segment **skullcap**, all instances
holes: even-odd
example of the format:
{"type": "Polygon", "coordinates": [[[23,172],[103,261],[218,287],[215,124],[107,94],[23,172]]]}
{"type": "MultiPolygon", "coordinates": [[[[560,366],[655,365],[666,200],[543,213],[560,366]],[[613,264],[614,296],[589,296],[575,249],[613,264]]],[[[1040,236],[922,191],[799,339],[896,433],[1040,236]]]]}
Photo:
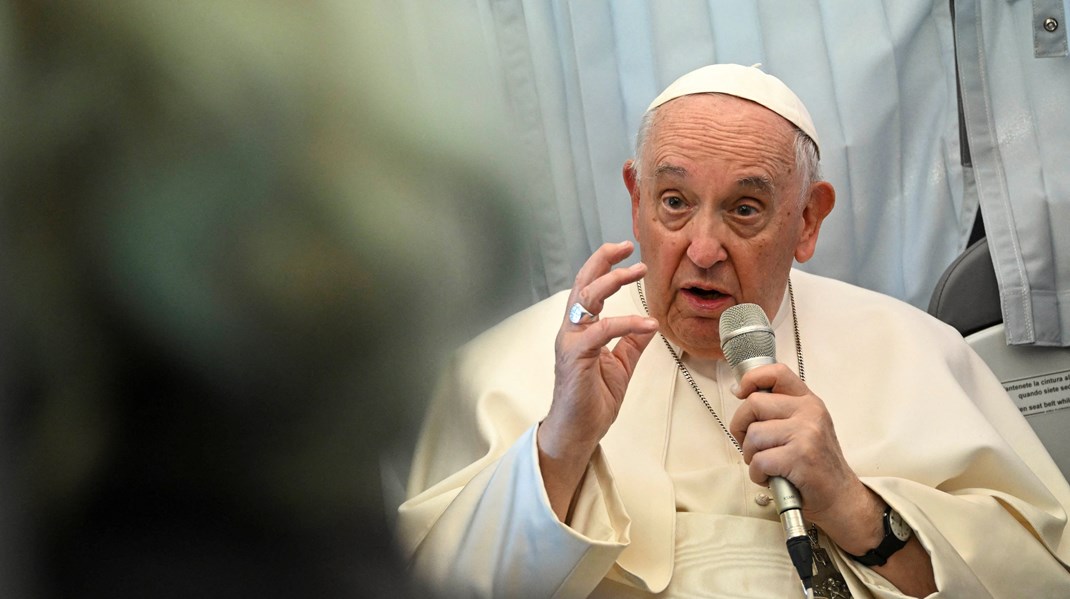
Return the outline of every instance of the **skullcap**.
{"type": "Polygon", "coordinates": [[[749,67],[735,64],[716,64],[702,67],[683,75],[667,87],[648,107],[647,112],[669,101],[682,96],[705,93],[722,93],[753,101],[784,117],[808,135],[819,148],[820,144],[811,116],[802,102],[781,80],[760,70],[757,65],[749,67]]]}

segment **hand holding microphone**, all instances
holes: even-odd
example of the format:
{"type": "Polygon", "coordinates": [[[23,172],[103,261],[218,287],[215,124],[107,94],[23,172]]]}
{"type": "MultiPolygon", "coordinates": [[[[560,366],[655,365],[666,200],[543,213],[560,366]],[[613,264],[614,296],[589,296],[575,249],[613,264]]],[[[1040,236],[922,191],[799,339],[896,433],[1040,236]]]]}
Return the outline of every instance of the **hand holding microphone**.
{"type": "Polygon", "coordinates": [[[776,362],[775,339],[771,325],[760,307],[753,304],[741,304],[725,310],[720,319],[721,348],[741,387],[737,394],[746,400],[732,418],[729,430],[739,442],[753,481],[760,484],[768,480],[785,528],[788,548],[806,591],[812,570],[809,541],[806,537],[802,513],[822,530],[826,537],[849,554],[862,555],[876,543],[871,537],[873,516],[884,508],[881,499],[863,484],[844,457],[831,417],[823,401],[814,394],[803,380],[786,366],[776,362]],[[790,475],[793,483],[769,473],[790,475]],[[800,488],[806,493],[803,507],[800,488]]]}

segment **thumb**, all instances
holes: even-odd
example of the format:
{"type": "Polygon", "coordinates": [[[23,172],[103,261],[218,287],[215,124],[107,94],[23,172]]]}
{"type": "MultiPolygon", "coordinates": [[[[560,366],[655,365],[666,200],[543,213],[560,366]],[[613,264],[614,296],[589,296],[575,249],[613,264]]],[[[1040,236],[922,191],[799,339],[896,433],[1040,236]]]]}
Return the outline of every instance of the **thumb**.
{"type": "Polygon", "coordinates": [[[634,372],[635,367],[643,353],[656,334],[657,321],[651,318],[646,318],[644,324],[655,327],[650,331],[632,333],[621,337],[612,352],[624,367],[629,376],[634,372]]]}

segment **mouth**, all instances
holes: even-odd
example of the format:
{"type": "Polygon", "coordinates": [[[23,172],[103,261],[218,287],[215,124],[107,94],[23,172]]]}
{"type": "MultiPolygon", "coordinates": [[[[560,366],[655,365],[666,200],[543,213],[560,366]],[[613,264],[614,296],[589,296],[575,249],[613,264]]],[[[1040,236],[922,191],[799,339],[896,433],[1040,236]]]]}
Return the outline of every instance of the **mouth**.
{"type": "Polygon", "coordinates": [[[686,293],[699,299],[708,301],[720,299],[727,296],[727,295],[715,289],[709,289],[698,287],[686,287],[681,290],[686,293]]]}
{"type": "Polygon", "coordinates": [[[731,295],[720,290],[700,283],[681,287],[680,292],[692,309],[709,317],[713,317],[731,305],[735,303],[731,295]]]}

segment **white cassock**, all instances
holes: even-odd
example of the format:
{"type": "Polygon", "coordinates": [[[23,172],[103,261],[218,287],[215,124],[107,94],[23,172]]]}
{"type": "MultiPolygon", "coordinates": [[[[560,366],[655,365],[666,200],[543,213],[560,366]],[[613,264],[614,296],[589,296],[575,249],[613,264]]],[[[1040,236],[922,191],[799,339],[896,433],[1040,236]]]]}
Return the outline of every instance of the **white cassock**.
{"type": "MultiPolygon", "coordinates": [[[[434,399],[416,452],[407,501],[399,508],[398,539],[418,578],[452,596],[505,597],[797,597],[799,583],[784,548],[784,535],[772,505],[761,506],[758,495],[768,490],[751,483],[740,455],[680,373],[660,337],[655,337],[639,362],[618,417],[588,468],[568,527],[555,518],[540,479],[534,431],[551,404],[554,379],[554,339],[565,313],[566,291],[522,311],[459,350],[434,399]]],[[[1070,488],[996,378],[953,329],[901,301],[836,281],[792,270],[807,385],[828,405],[845,457],[862,481],[904,516],[931,557],[940,597],[1070,597],[1070,539],[1066,538],[1070,488]]],[[[703,361],[683,355],[704,394],[727,425],[739,402],[728,389],[736,381],[725,361],[703,361]]],[[[821,537],[856,598],[903,596],[877,573],[853,561],[821,537]]],[[[779,361],[797,369],[790,304],[786,298],[773,319],[779,361]]],[[[602,317],[643,312],[634,284],[607,300],[602,317]]]]}

